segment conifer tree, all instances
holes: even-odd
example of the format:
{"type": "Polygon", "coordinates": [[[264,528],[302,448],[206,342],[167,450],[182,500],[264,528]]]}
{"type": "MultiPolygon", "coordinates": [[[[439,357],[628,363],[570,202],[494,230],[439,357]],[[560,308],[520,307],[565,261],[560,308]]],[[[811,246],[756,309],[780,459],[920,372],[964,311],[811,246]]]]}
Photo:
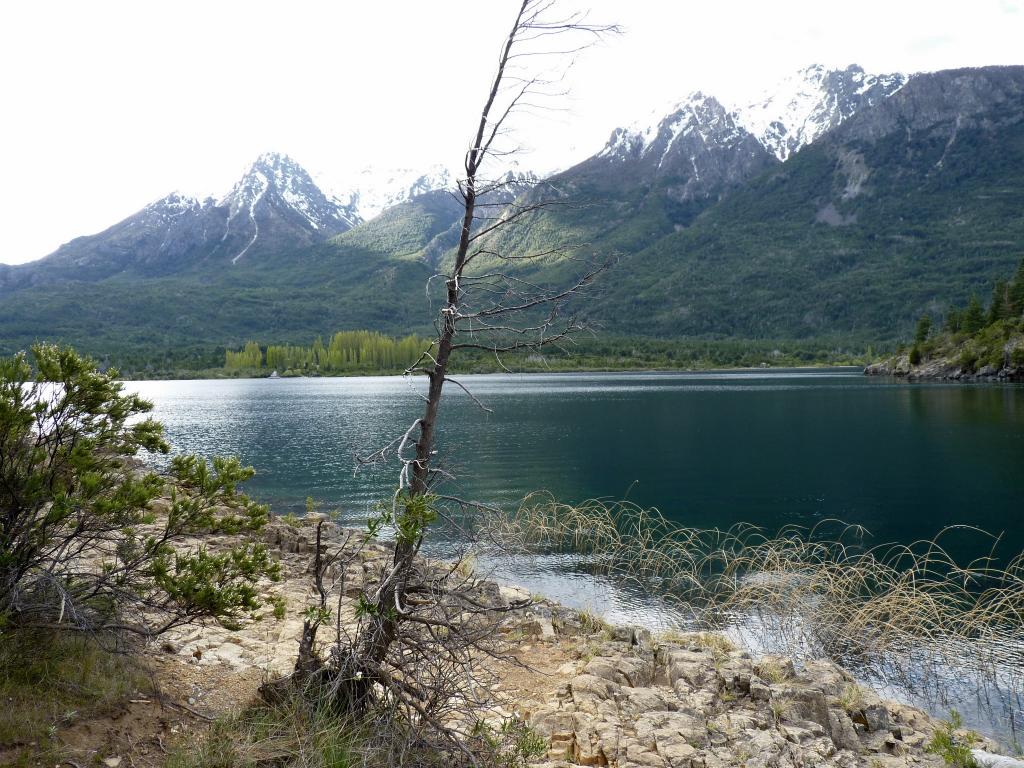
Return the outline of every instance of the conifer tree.
{"type": "Polygon", "coordinates": [[[991,324],[1009,317],[1010,313],[1008,290],[1008,285],[1006,281],[1001,279],[996,281],[993,290],[992,299],[988,314],[988,323],[991,324]]]}
{"type": "Polygon", "coordinates": [[[1018,317],[1024,314],[1024,257],[1021,262],[1009,286],[1008,293],[1008,304],[1009,316],[1014,317],[1018,317]]]}
{"type": "Polygon", "coordinates": [[[926,313],[921,316],[917,324],[915,335],[915,345],[922,345],[927,339],[931,330],[932,324],[930,316],[926,313]]]}
{"type": "Polygon", "coordinates": [[[967,307],[963,314],[962,321],[962,329],[967,333],[973,335],[982,329],[985,325],[985,314],[977,294],[973,293],[972,294],[967,307]]]}
{"type": "Polygon", "coordinates": [[[962,327],[962,312],[954,304],[950,304],[946,311],[944,319],[944,330],[950,333],[958,333],[962,327]]]}
{"type": "Polygon", "coordinates": [[[30,629],[83,632],[130,632],[149,637],[189,622],[214,619],[229,627],[254,614],[263,604],[257,582],[264,576],[276,578],[279,570],[263,544],[251,539],[218,553],[190,543],[203,532],[235,535],[259,530],[268,520],[268,510],[240,493],[236,487],[254,474],[235,459],[215,459],[209,463],[195,456],[177,456],[170,463],[170,479],[135,469],[132,458],[142,452],[167,453],[161,425],[146,416],[153,404],[123,390],[113,369],[101,373],[94,362],[65,347],[35,345],[31,359],[23,353],[0,359],[0,635],[30,629]],[[165,493],[171,498],[164,515],[157,515],[149,505],[165,493]]]}

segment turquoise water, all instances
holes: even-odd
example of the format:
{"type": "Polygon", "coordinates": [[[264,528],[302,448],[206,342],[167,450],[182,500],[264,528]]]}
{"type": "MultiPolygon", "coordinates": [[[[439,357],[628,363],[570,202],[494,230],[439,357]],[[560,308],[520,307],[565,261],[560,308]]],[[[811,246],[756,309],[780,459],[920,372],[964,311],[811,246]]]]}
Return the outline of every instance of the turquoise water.
{"type": "MultiPolygon", "coordinates": [[[[604,496],[659,508],[666,516],[690,526],[727,526],[744,520],[771,529],[835,518],[865,526],[879,543],[934,536],[942,527],[966,523],[1004,536],[1003,551],[1024,550],[1024,386],[913,384],[864,377],[857,370],[726,372],[691,374],[473,375],[462,379],[492,413],[484,413],[452,386],[442,407],[438,458],[455,479],[446,489],[457,496],[508,505],[532,491],[546,490],[564,502],[604,496]]],[[[280,512],[301,508],[309,495],[356,521],[396,483],[395,467],[371,467],[354,474],[354,456],[371,452],[405,430],[419,414],[421,383],[394,377],[141,382],[130,385],[153,400],[176,450],[237,455],[258,470],[248,490],[280,512]]],[[[968,552],[989,544],[961,532],[950,545],[968,552]]]]}

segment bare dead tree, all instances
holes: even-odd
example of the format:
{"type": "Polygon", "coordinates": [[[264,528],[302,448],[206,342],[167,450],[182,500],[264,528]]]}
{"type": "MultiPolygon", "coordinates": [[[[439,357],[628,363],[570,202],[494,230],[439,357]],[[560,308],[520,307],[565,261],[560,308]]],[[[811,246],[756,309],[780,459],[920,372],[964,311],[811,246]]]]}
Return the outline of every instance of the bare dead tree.
{"type": "MultiPolygon", "coordinates": [[[[435,319],[436,339],[406,374],[428,379],[423,414],[393,441],[360,462],[396,461],[399,481],[393,497],[370,522],[371,535],[387,526],[394,530],[394,545],[355,600],[354,623],[342,625],[340,600],[329,660],[318,663],[314,649],[317,631],[330,614],[323,575],[337,555],[321,558],[319,536],[314,569],[320,604],[307,617],[295,678],[325,691],[351,711],[400,710],[408,722],[420,725],[473,763],[474,718],[492,686],[495,665],[507,660],[498,630],[505,616],[529,603],[503,600],[494,584],[481,581],[460,563],[442,566],[418,556],[428,530],[439,517],[454,521],[452,510],[467,503],[438,491],[439,482],[449,476],[436,462],[436,430],[445,384],[456,386],[482,407],[465,385],[450,376],[451,365],[460,350],[487,350],[500,362],[504,354],[536,349],[568,339],[583,325],[567,307],[604,268],[600,263],[574,261],[577,273],[563,285],[548,285],[530,276],[529,263],[555,257],[575,259],[568,248],[549,248],[528,254],[503,250],[501,234],[558,202],[533,193],[508,201],[523,180],[502,170],[501,161],[515,151],[510,132],[512,120],[520,112],[544,107],[545,101],[561,94],[559,82],[570,59],[616,28],[591,24],[581,12],[558,16],[557,0],[521,0],[513,24],[503,44],[457,186],[462,212],[458,243],[443,272],[432,277],[427,289],[443,280],[443,298],[435,319]],[[484,175],[494,165],[496,174],[484,175]]],[[[352,558],[362,543],[343,557],[352,558]]]]}
{"type": "Polygon", "coordinates": [[[511,119],[521,110],[538,108],[547,99],[558,94],[559,75],[545,74],[545,66],[552,63],[563,71],[567,60],[616,28],[588,23],[585,14],[556,15],[556,0],[523,0],[499,56],[498,63],[471,143],[464,160],[465,175],[458,183],[458,196],[464,206],[459,240],[448,271],[434,276],[444,280],[444,300],[435,320],[436,339],[406,374],[426,376],[428,383],[424,412],[403,435],[372,457],[381,461],[394,455],[400,463],[398,489],[392,502],[392,518],[398,533],[392,566],[385,573],[374,597],[374,609],[381,619],[372,632],[361,638],[360,657],[375,665],[384,659],[402,621],[423,621],[403,609],[415,561],[437,500],[432,490],[446,474],[434,463],[437,421],[446,382],[458,387],[481,405],[467,388],[449,375],[453,356],[463,349],[487,350],[500,362],[502,354],[540,348],[566,339],[583,327],[575,315],[565,312],[566,304],[592,282],[604,265],[589,263],[566,286],[544,286],[522,275],[522,264],[558,255],[568,256],[568,248],[547,249],[539,252],[508,254],[496,247],[500,231],[523,221],[558,202],[530,196],[509,204],[489,201],[517,180],[511,175],[490,179],[483,173],[488,165],[515,151],[506,145],[511,119]]]}

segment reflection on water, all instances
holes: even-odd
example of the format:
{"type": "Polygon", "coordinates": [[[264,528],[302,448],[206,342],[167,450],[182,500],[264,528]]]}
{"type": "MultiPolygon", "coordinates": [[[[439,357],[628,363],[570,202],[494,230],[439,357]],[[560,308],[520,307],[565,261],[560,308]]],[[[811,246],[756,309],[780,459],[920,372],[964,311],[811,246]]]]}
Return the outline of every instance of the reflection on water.
{"type": "MultiPolygon", "coordinates": [[[[668,518],[691,527],[727,527],[743,520],[773,531],[790,524],[811,526],[830,517],[865,526],[877,542],[929,539],[945,526],[968,524],[1003,535],[1003,553],[1023,551],[1024,445],[1024,387],[1009,385],[915,384],[868,378],[853,370],[638,374],[485,375],[462,379],[493,412],[484,414],[460,391],[450,387],[440,416],[439,460],[457,478],[446,490],[461,497],[506,506],[541,488],[564,502],[600,497],[658,507],[668,518]]],[[[420,414],[422,382],[393,377],[143,382],[128,385],[152,400],[176,450],[237,455],[258,470],[246,489],[278,512],[301,509],[308,495],[339,511],[343,521],[358,525],[395,483],[395,467],[367,467],[354,474],[354,454],[371,452],[400,434],[420,414]]],[[[666,627],[682,620],[662,601],[593,576],[563,557],[491,561],[495,574],[571,605],[599,611],[612,620],[666,627]]],[[[961,560],[987,553],[990,543],[963,535],[947,543],[961,560]]],[[[434,554],[449,552],[454,542],[436,542],[434,554]]]]}
{"type": "MultiPolygon", "coordinates": [[[[950,525],[968,523],[1006,536],[1007,550],[1024,550],[1020,503],[1024,485],[1024,388],[1018,386],[912,385],[864,377],[854,371],[687,374],[484,375],[463,379],[494,413],[483,413],[452,387],[440,413],[439,459],[459,479],[448,489],[461,496],[505,505],[543,488],[564,502],[604,496],[659,508],[667,517],[695,527],[725,527],[744,520],[770,529],[834,518],[864,525],[878,541],[911,541],[950,525]]],[[[248,490],[281,511],[300,508],[307,495],[358,520],[395,481],[394,468],[372,467],[353,475],[353,456],[385,444],[419,416],[421,383],[395,377],[145,382],[130,384],[152,400],[176,450],[239,455],[259,471],[248,490]]]]}

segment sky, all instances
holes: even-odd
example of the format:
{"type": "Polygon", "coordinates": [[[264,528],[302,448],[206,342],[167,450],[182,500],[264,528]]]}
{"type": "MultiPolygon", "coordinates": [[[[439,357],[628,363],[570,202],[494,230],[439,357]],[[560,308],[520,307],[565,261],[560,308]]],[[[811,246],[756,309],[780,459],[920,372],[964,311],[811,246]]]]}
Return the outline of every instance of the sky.
{"type": "MultiPolygon", "coordinates": [[[[0,5],[0,149],[2,153],[0,263],[19,263],[40,258],[76,236],[98,232],[175,189],[192,194],[222,196],[262,151],[289,153],[327,187],[343,193],[361,168],[457,167],[476,122],[501,43],[518,5],[517,0],[287,0],[177,0],[173,3],[138,0],[37,0],[0,5]]],[[[871,72],[917,72],[964,66],[1024,63],[1024,0],[778,0],[771,2],[664,0],[562,0],[568,8],[588,7],[590,21],[619,24],[623,31],[580,55],[563,81],[567,95],[550,101],[556,109],[521,114],[515,126],[521,167],[542,172],[567,167],[600,150],[612,131],[701,89],[729,105],[747,103],[789,74],[815,62],[840,68],[856,62],[871,72]]]]}

